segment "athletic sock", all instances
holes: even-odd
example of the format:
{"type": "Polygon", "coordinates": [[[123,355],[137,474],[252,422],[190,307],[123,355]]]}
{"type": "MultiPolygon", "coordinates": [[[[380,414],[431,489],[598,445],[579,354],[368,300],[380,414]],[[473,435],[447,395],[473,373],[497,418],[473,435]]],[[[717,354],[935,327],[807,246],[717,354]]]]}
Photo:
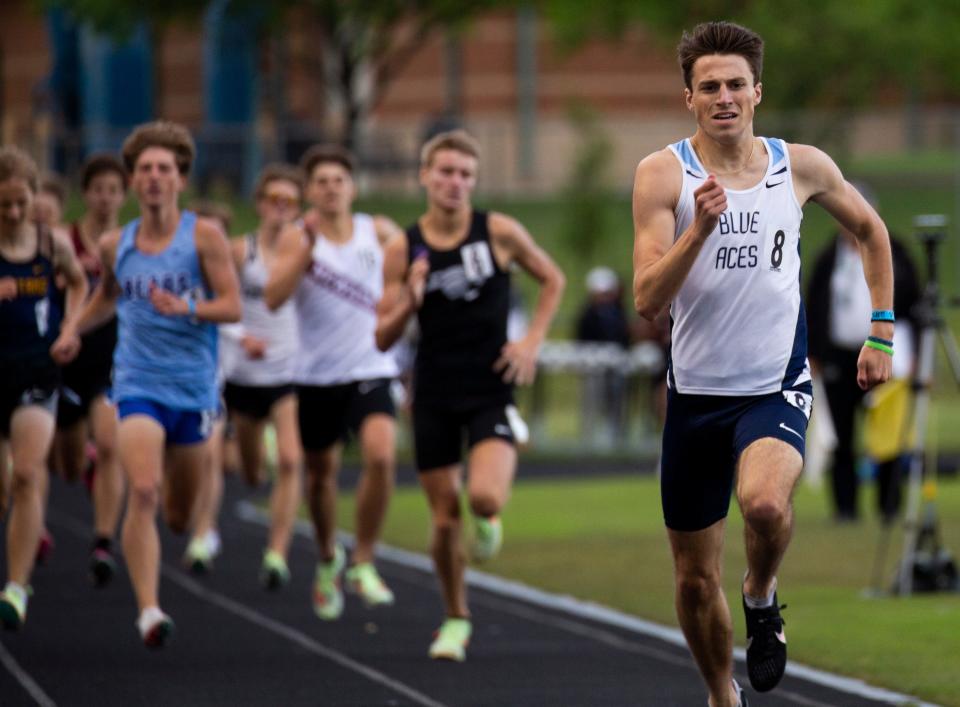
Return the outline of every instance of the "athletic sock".
{"type": "Polygon", "coordinates": [[[775,577],[772,588],[767,596],[763,598],[757,598],[742,592],[745,604],[752,609],[757,609],[768,608],[774,604],[774,599],[777,587],[777,582],[775,577]]]}

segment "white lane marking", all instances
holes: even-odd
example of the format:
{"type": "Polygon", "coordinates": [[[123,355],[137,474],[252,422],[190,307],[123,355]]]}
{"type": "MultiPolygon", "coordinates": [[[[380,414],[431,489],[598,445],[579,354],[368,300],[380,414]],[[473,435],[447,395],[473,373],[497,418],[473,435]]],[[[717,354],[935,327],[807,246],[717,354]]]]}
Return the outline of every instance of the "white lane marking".
{"type": "Polygon", "coordinates": [[[21,667],[12,654],[0,642],[0,662],[15,678],[40,707],[56,707],[56,703],[50,698],[29,674],[21,667]]]}
{"type": "MultiPolygon", "coordinates": [[[[524,584],[472,569],[466,571],[467,584],[510,599],[518,599],[538,607],[653,637],[686,649],[686,641],[679,629],[664,626],[591,602],[549,593],[524,584]]],[[[845,693],[890,704],[908,703],[917,707],[939,707],[934,703],[924,702],[914,697],[868,684],[862,680],[838,675],[790,661],[785,669],[788,675],[845,693]]],[[[377,556],[406,567],[416,569],[432,575],[433,571],[432,561],[427,556],[380,543],[377,547],[377,556]]],[[[236,503],[235,512],[240,519],[262,525],[269,525],[266,514],[248,500],[236,503]]],[[[778,687],[777,694],[811,707],[825,704],[778,687]]],[[[298,520],[295,529],[297,534],[312,539],[313,531],[308,521],[298,520]]],[[[744,663],[747,655],[743,648],[734,648],[734,657],[744,663]]],[[[584,627],[584,633],[604,642],[610,642],[591,633],[591,629],[584,627]]],[[[338,531],[343,540],[352,541],[351,534],[338,531]]],[[[651,649],[651,657],[657,657],[655,649],[651,649]]]]}
{"type": "Polygon", "coordinates": [[[225,610],[258,626],[274,633],[310,651],[391,689],[426,707],[444,707],[443,704],[392,678],[314,640],[310,636],[255,611],[244,605],[205,587],[164,562],[161,569],[163,576],[202,599],[216,605],[225,610]]]}
{"type": "MultiPolygon", "coordinates": [[[[445,705],[390,677],[316,641],[308,635],[270,618],[217,592],[208,589],[166,563],[162,563],[161,568],[162,575],[198,597],[258,626],[282,637],[319,656],[357,673],[376,683],[383,685],[425,707],[446,707],[445,705]]],[[[80,537],[86,537],[90,530],[73,519],[59,512],[51,511],[48,515],[48,520],[56,519],[57,523],[80,537]]]]}

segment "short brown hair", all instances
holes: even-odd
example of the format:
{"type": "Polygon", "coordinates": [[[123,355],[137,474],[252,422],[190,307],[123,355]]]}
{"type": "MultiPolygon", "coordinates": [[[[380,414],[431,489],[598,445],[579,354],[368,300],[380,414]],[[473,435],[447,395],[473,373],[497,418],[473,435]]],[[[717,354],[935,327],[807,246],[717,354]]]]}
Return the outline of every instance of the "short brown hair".
{"type": "Polygon", "coordinates": [[[313,171],[318,164],[327,163],[335,163],[341,165],[352,175],[355,168],[355,159],[352,153],[343,146],[336,144],[318,144],[309,148],[300,160],[301,167],[308,181],[310,180],[313,171]]]}
{"type": "Polygon", "coordinates": [[[254,194],[256,198],[260,198],[264,193],[267,185],[274,181],[286,181],[296,185],[302,197],[304,180],[302,171],[291,165],[284,163],[272,163],[265,166],[259,173],[255,187],[254,194]]]}
{"type": "Polygon", "coordinates": [[[128,186],[128,174],[120,160],[115,155],[108,153],[97,153],[89,157],[83,164],[81,172],[81,189],[85,192],[89,187],[94,178],[105,173],[115,173],[120,177],[123,189],[126,190],[128,186]]]}
{"type": "Polygon", "coordinates": [[[676,50],[686,88],[692,90],[692,72],[696,60],[705,55],[718,54],[732,54],[742,56],[747,62],[753,74],[754,86],[761,81],[764,43],[761,37],[753,31],[735,23],[724,21],[700,23],[690,33],[684,32],[676,50]]]}
{"type": "Polygon", "coordinates": [[[38,190],[38,177],[39,171],[36,163],[28,153],[18,147],[10,145],[0,146],[0,182],[15,178],[23,179],[32,193],[36,194],[38,190]]]}
{"type": "Polygon", "coordinates": [[[443,150],[453,150],[473,157],[478,160],[480,159],[480,146],[477,140],[467,132],[460,129],[440,133],[428,140],[421,149],[420,158],[421,167],[426,167],[430,165],[436,152],[443,150]]]}
{"type": "Polygon", "coordinates": [[[65,204],[67,195],[67,189],[61,176],[52,172],[47,172],[42,175],[39,182],[39,192],[43,194],[48,194],[57,199],[61,207],[65,204]]]}
{"type": "Polygon", "coordinates": [[[189,209],[195,213],[200,217],[219,221],[227,235],[232,227],[233,215],[233,211],[227,204],[211,200],[197,200],[191,203],[189,209]]]}
{"type": "Polygon", "coordinates": [[[153,147],[158,147],[170,150],[174,153],[178,171],[185,177],[189,172],[196,153],[195,144],[187,128],[177,123],[162,120],[140,125],[127,137],[122,148],[122,155],[124,164],[128,172],[132,174],[137,160],[144,150],[153,147]]]}

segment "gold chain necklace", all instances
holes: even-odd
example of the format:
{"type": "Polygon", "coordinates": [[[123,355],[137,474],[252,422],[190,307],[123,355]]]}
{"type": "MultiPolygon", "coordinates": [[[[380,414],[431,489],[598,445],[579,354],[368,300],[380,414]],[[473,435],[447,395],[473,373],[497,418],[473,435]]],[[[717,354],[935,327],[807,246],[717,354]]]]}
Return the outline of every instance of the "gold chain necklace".
{"type": "MultiPolygon", "coordinates": [[[[736,170],[727,172],[719,172],[718,174],[725,176],[734,176],[738,175],[746,169],[750,164],[756,143],[756,138],[752,138],[751,143],[751,150],[744,164],[736,170]]],[[[703,159],[700,151],[692,137],[690,141],[696,154],[702,165],[706,168],[705,160],[703,159]]]]}

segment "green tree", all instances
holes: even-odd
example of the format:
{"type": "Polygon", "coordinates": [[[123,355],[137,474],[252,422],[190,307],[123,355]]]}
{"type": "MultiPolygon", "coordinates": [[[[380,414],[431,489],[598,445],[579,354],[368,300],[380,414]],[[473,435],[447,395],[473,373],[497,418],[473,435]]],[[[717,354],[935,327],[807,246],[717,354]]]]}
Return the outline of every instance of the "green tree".
{"type": "Polygon", "coordinates": [[[779,108],[852,106],[878,102],[879,92],[894,89],[926,99],[960,91],[960,17],[955,0],[930,0],[919,4],[913,0],[806,0],[797,3],[780,0],[676,0],[666,3],[655,0],[610,0],[593,6],[574,0],[543,0],[541,6],[562,45],[575,48],[590,37],[622,38],[631,27],[641,24],[653,30],[657,42],[666,49],[676,44],[682,31],[706,20],[725,19],[742,23],[767,38],[764,74],[772,78],[765,85],[764,100],[779,108]]]}
{"type": "MultiPolygon", "coordinates": [[[[363,120],[381,99],[388,85],[429,38],[441,31],[456,31],[482,12],[517,4],[504,0],[273,0],[267,4],[260,0],[231,0],[228,11],[253,14],[258,19],[264,38],[281,33],[292,18],[304,19],[317,29],[317,69],[324,72],[328,98],[344,106],[344,126],[340,141],[354,147],[363,120]]],[[[212,0],[139,0],[135,2],[118,2],[114,0],[36,0],[44,6],[67,9],[77,20],[89,22],[97,29],[122,39],[141,23],[161,28],[175,22],[198,22],[212,0]]]]}
{"type": "Polygon", "coordinates": [[[576,253],[581,262],[595,262],[598,243],[609,236],[611,228],[608,205],[611,199],[610,188],[610,167],[613,154],[613,144],[603,129],[598,115],[585,104],[575,103],[569,107],[569,118],[577,136],[577,142],[571,172],[562,192],[564,216],[560,237],[568,252],[576,253]]]}

